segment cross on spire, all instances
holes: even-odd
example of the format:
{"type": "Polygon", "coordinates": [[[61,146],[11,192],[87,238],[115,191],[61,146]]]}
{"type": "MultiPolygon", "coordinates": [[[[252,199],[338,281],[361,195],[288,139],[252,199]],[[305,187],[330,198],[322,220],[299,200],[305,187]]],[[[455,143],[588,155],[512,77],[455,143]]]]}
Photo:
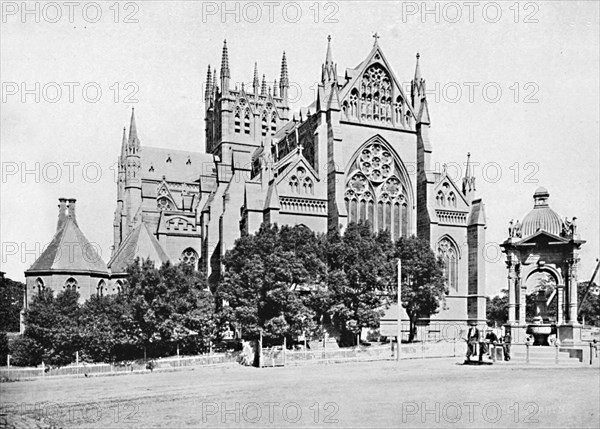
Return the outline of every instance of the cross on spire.
{"type": "Polygon", "coordinates": [[[377,32],[375,32],[372,37],[374,38],[374,45],[377,45],[378,44],[378,40],[380,37],[377,32]]]}

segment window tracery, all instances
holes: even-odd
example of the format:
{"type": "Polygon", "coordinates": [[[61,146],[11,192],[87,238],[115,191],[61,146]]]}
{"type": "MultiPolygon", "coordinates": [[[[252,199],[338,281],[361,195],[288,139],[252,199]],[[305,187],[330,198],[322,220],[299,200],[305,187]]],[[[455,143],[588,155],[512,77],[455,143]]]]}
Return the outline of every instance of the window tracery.
{"type": "Polygon", "coordinates": [[[373,230],[388,230],[394,240],[408,235],[408,185],[401,180],[400,168],[390,151],[380,142],[375,141],[362,149],[350,169],[346,186],[345,199],[349,222],[355,222],[368,221],[373,230]]]}
{"type": "Polygon", "coordinates": [[[458,253],[454,244],[449,239],[445,237],[438,244],[438,253],[441,257],[444,263],[444,274],[449,290],[458,291],[458,253]]]}
{"type": "Polygon", "coordinates": [[[194,249],[190,248],[189,248],[185,250],[184,250],[181,256],[181,262],[187,265],[191,265],[196,269],[199,258],[197,253],[194,249]]]}

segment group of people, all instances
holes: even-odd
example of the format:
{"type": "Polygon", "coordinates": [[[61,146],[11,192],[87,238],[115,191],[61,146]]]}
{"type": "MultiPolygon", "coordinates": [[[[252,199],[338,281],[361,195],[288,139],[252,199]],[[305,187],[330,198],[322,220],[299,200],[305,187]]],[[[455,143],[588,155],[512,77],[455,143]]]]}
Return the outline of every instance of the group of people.
{"type": "Polygon", "coordinates": [[[499,339],[494,331],[486,327],[480,332],[476,325],[472,324],[467,332],[467,348],[466,359],[470,362],[472,357],[477,357],[477,351],[479,351],[479,362],[483,362],[483,357],[486,353],[491,360],[494,347],[502,347],[504,359],[506,361],[510,361],[510,349],[512,341],[511,333],[509,328],[505,328],[505,334],[499,339]]]}

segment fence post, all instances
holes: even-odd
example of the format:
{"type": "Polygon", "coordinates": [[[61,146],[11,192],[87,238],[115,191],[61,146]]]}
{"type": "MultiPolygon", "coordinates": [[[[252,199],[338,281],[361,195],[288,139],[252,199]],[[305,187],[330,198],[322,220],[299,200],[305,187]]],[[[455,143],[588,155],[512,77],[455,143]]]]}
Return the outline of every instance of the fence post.
{"type": "Polygon", "coordinates": [[[590,349],[590,365],[592,365],[593,358],[593,354],[594,348],[593,344],[591,342],[589,343],[590,349]]]}
{"type": "Polygon", "coordinates": [[[286,364],[286,348],[287,344],[286,337],[284,337],[283,348],[283,365],[285,368],[286,364]]]}
{"type": "Polygon", "coordinates": [[[529,350],[529,345],[530,344],[526,343],[526,363],[530,364],[529,363],[530,361],[529,350]]]}
{"type": "Polygon", "coordinates": [[[76,352],[76,374],[77,378],[79,374],[79,354],[77,350],[76,352]]]}
{"type": "Polygon", "coordinates": [[[259,340],[259,368],[263,367],[262,366],[263,360],[263,350],[262,352],[263,341],[262,330],[260,331],[259,340]]]}
{"type": "Polygon", "coordinates": [[[555,363],[558,364],[559,362],[559,349],[558,344],[555,343],[555,363]]]}

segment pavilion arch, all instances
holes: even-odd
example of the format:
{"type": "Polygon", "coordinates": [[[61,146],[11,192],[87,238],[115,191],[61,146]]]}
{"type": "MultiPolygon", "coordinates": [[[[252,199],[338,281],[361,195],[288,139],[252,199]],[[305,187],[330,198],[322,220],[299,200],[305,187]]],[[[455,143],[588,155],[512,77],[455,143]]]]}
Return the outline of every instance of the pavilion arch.
{"type": "Polygon", "coordinates": [[[561,274],[554,268],[546,265],[544,266],[535,268],[535,269],[528,273],[525,282],[529,294],[535,286],[536,287],[539,280],[544,274],[548,276],[550,281],[554,283],[555,286],[564,283],[561,274]]]}

